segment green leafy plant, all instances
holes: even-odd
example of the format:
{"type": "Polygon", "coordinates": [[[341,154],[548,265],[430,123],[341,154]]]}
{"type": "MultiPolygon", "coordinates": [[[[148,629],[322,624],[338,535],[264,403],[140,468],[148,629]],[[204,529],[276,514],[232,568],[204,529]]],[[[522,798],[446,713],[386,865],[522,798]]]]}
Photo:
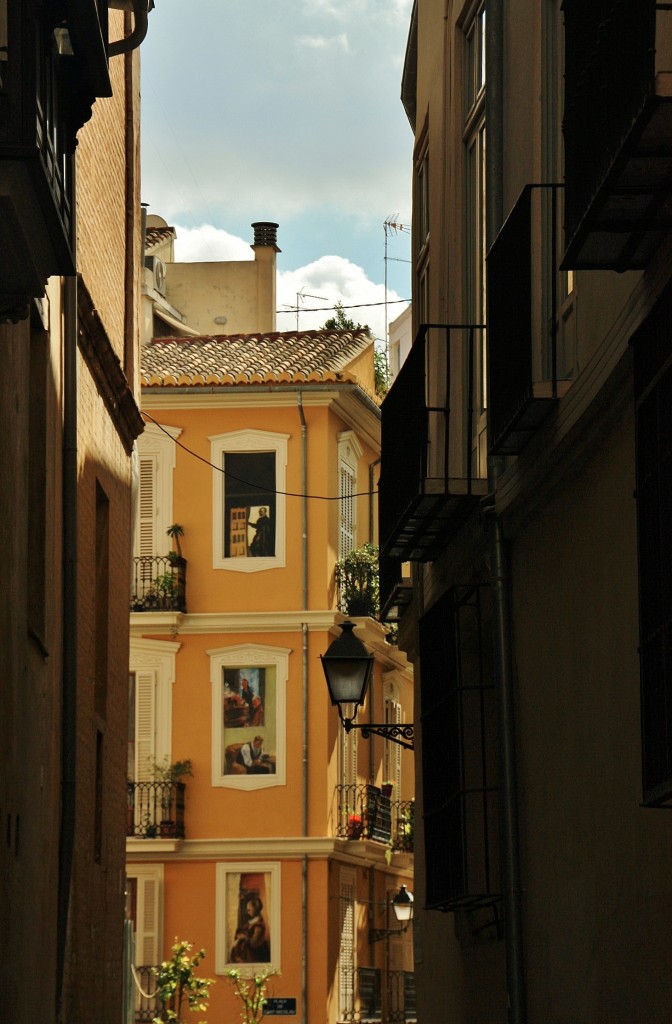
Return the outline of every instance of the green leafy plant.
{"type": "Polygon", "coordinates": [[[269,977],[279,974],[273,969],[264,969],[251,976],[246,976],[239,969],[231,968],[226,971],[225,975],[232,985],[236,998],[241,1000],[243,1007],[240,1016],[244,1024],[258,1024],[264,1016],[264,1006],[266,1002],[267,981],[269,977]]]}
{"type": "MultiPolygon", "coordinates": [[[[197,977],[195,971],[201,961],[205,956],[205,950],[201,949],[193,956],[189,956],[192,945],[186,941],[176,939],[171,951],[173,957],[152,970],[157,979],[156,994],[162,1005],[159,1016],[154,1017],[152,1024],[164,1024],[168,1022],[180,1024],[183,1005],[186,999],[189,1010],[203,1012],[207,1010],[209,999],[209,990],[215,980],[197,977]]],[[[208,1024],[203,1021],[198,1024],[208,1024]]]]}
{"type": "Polygon", "coordinates": [[[379,610],[379,577],[378,546],[366,542],[361,548],[355,549],[337,562],[335,568],[335,577],[338,590],[339,609],[348,615],[365,615],[376,617],[379,610]]]}
{"type": "Polygon", "coordinates": [[[390,373],[386,351],[384,347],[378,346],[374,348],[374,370],[375,392],[381,398],[385,397],[390,387],[390,373]]]}
{"type": "Polygon", "coordinates": [[[160,762],[150,759],[150,768],[152,775],[154,781],[171,784],[179,781],[185,776],[189,776],[193,777],[192,759],[179,760],[171,763],[167,754],[160,762]]]}

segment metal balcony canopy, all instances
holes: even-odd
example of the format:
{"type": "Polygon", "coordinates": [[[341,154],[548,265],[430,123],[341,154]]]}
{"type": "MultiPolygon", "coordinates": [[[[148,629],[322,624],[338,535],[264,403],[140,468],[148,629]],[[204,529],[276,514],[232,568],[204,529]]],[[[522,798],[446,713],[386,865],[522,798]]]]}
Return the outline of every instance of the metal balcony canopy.
{"type": "Polygon", "coordinates": [[[563,269],[610,269],[621,271],[645,268],[672,225],[672,68],[656,68],[656,52],[663,30],[668,37],[672,29],[670,4],[657,4],[652,0],[611,0],[606,4],[588,4],[583,0],[565,0],[566,55],[565,76],[566,227],[567,243],[563,269]]]}

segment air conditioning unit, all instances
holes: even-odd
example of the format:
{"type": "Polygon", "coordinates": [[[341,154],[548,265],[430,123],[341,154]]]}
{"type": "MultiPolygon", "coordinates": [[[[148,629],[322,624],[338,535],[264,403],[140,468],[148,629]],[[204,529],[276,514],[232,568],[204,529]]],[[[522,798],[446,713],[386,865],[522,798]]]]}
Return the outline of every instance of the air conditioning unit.
{"type": "Polygon", "coordinates": [[[158,256],[150,256],[145,258],[145,266],[152,272],[153,284],[155,289],[163,296],[165,296],[166,286],[166,265],[158,256]]]}

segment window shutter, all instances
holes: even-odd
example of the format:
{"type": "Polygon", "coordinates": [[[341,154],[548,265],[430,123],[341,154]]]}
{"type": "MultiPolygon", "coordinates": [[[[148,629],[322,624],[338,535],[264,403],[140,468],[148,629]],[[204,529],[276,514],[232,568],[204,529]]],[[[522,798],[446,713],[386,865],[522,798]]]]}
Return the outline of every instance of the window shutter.
{"type": "Polygon", "coordinates": [[[339,558],[345,557],[355,546],[355,475],[352,468],[342,461],[340,465],[339,486],[339,558]]]}
{"type": "Polygon", "coordinates": [[[148,781],[151,777],[151,763],[155,760],[156,754],[156,670],[150,669],[136,671],[136,750],[135,781],[148,781]]]}
{"type": "Polygon", "coordinates": [[[139,486],[137,528],[136,537],[136,556],[151,556],[158,553],[157,549],[156,526],[158,512],[157,505],[157,487],[158,461],[155,455],[141,457],[139,461],[139,486]]]}
{"type": "Polygon", "coordinates": [[[339,960],[339,1001],[340,1019],[351,1019],[354,1009],[355,946],[355,932],[354,879],[349,875],[341,875],[340,884],[340,937],[339,960]]]}
{"type": "Polygon", "coordinates": [[[139,875],[137,879],[136,965],[137,966],[157,966],[161,960],[161,947],[159,931],[161,890],[159,876],[139,875]]]}

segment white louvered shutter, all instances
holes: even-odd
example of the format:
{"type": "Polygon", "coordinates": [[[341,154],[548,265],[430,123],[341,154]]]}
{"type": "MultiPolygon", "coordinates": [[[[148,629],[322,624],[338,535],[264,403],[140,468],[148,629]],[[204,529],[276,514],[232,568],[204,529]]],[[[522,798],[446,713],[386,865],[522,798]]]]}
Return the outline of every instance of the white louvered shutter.
{"type": "Polygon", "coordinates": [[[151,765],[156,759],[156,689],[157,685],[156,670],[152,669],[136,670],[136,706],[135,710],[136,736],[135,748],[136,752],[135,781],[146,781],[151,779],[151,765]]]}
{"type": "Polygon", "coordinates": [[[355,474],[350,466],[341,460],[339,467],[339,559],[345,557],[355,546],[355,474]]]}
{"type": "Polygon", "coordinates": [[[159,876],[143,875],[137,876],[136,962],[136,966],[156,966],[162,961],[161,938],[159,933],[160,921],[161,893],[161,881],[159,876]]]}
{"type": "Polygon", "coordinates": [[[339,959],[339,1020],[351,1019],[354,1009],[355,953],[355,894],[354,879],[349,875],[342,874],[340,881],[340,936],[339,959]]]}
{"type": "Polygon", "coordinates": [[[145,555],[150,556],[160,553],[158,549],[156,531],[158,511],[157,506],[157,488],[158,460],[156,455],[145,455],[140,457],[139,464],[139,476],[138,509],[135,546],[135,553],[139,556],[145,555]]]}
{"type": "MultiPolygon", "coordinates": [[[[388,740],[384,746],[384,774],[386,779],[395,783],[394,797],[400,799],[401,785],[401,756],[403,748],[399,744],[388,740]]],[[[386,724],[400,725],[402,721],[402,711],[401,704],[393,699],[385,698],[385,720],[386,724]]]]}

